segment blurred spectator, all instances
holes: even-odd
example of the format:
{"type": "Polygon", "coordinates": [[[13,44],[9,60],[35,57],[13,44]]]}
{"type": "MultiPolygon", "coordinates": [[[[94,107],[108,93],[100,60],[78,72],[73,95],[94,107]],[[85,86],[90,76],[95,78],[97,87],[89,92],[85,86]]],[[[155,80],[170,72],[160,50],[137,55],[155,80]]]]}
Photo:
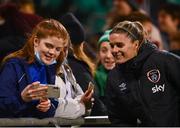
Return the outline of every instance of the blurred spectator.
{"type": "Polygon", "coordinates": [[[8,54],[17,50],[18,50],[23,47],[25,41],[29,33],[31,33],[33,27],[43,19],[42,17],[32,14],[27,14],[19,11],[16,5],[11,3],[6,3],[8,4],[4,4],[0,5],[0,22],[1,20],[0,29],[0,60],[2,60],[2,58],[8,54]]]}
{"type": "Polygon", "coordinates": [[[127,20],[132,21],[139,21],[143,26],[147,33],[146,36],[147,36],[146,38],[150,40],[153,43],[161,50],[163,49],[163,45],[160,33],[158,29],[154,26],[150,17],[146,14],[139,12],[135,12],[131,13],[131,14],[127,16],[127,20]]]}
{"type": "Polygon", "coordinates": [[[77,17],[83,24],[84,25],[87,32],[87,34],[92,34],[97,33],[102,31],[102,27],[104,26],[105,22],[105,16],[108,11],[109,11],[111,4],[111,0],[86,0],[88,1],[80,0],[74,0],[74,13],[77,17]]]}
{"type": "Polygon", "coordinates": [[[107,30],[101,37],[98,42],[98,50],[99,48],[98,55],[99,63],[98,63],[95,75],[95,81],[97,86],[99,90],[99,94],[100,98],[103,102],[105,104],[106,104],[105,101],[106,103],[104,96],[106,94],[104,94],[107,78],[107,76],[110,70],[112,70],[115,66],[115,61],[113,56],[111,52],[111,48],[109,42],[109,34],[111,30],[107,30]]]}
{"type": "Polygon", "coordinates": [[[172,53],[176,54],[180,56],[180,33],[179,30],[176,34],[175,32],[173,36],[172,34],[172,37],[170,39],[170,52],[174,52],[172,53]]]}
{"type": "Polygon", "coordinates": [[[36,4],[35,8],[37,12],[37,14],[38,14],[44,17],[49,18],[53,18],[57,19],[65,13],[73,9],[71,9],[73,6],[73,0],[34,0],[35,6],[36,4]]]}
{"type": "Polygon", "coordinates": [[[113,20],[118,18],[116,17],[122,17],[123,20],[123,17],[128,15],[135,11],[139,11],[139,8],[137,2],[134,0],[113,0],[113,6],[110,12],[108,13],[105,27],[104,28],[105,30],[110,29],[111,29],[110,26],[111,25],[113,24],[111,23],[115,21],[113,20]]]}
{"type": "Polygon", "coordinates": [[[133,12],[136,11],[140,10],[138,8],[137,2],[134,0],[113,0],[113,10],[119,15],[123,16],[124,15],[128,15],[133,12]]]}
{"type": "Polygon", "coordinates": [[[86,30],[87,36],[86,41],[89,43],[85,43],[84,46],[86,49],[88,46],[88,50],[90,51],[85,50],[85,53],[87,53],[89,57],[90,57],[93,62],[95,62],[97,58],[97,45],[96,45],[98,40],[100,36],[99,37],[99,33],[101,33],[100,35],[102,35],[103,27],[106,21],[105,17],[107,12],[110,10],[111,6],[112,0],[86,0],[88,1],[80,0],[74,0],[74,6],[73,10],[71,10],[80,21],[83,25],[86,30]],[[95,54],[89,54],[90,52],[95,54]],[[94,56],[89,56],[92,55],[94,56]]]}
{"type": "MultiPolygon", "coordinates": [[[[95,65],[84,52],[83,50],[84,48],[85,32],[83,27],[76,17],[71,13],[68,13],[64,15],[60,20],[62,23],[66,28],[70,35],[72,46],[72,50],[69,52],[68,57],[68,63],[71,68],[76,79],[78,84],[79,84],[84,92],[87,90],[90,81],[91,82],[95,84],[93,77],[93,76],[95,72],[95,65]]],[[[104,107],[100,100],[99,101],[96,88],[95,86],[95,90],[94,99],[95,99],[94,104],[91,115],[104,115],[102,106],[104,107]]]]}
{"type": "Polygon", "coordinates": [[[166,48],[167,49],[169,49],[169,40],[173,34],[177,32],[178,30],[180,18],[180,6],[172,4],[165,4],[161,6],[158,13],[158,20],[160,29],[163,33],[162,34],[164,44],[165,42],[166,48]]]}
{"type": "MultiPolygon", "coordinates": [[[[83,50],[84,52],[89,58],[93,63],[97,63],[97,58],[96,45],[95,43],[91,43],[90,45],[90,40],[89,40],[85,41],[85,42],[83,46],[83,50]]],[[[91,38],[93,39],[97,38],[95,37],[91,38]]],[[[97,34],[93,35],[96,36],[96,35],[97,34]]]]}
{"type": "MultiPolygon", "coordinates": [[[[86,65],[87,65],[88,72],[92,75],[94,74],[95,70],[95,64],[92,63],[88,57],[84,52],[83,50],[84,48],[85,32],[84,28],[83,27],[76,17],[71,13],[67,13],[67,14],[63,16],[60,20],[65,27],[69,33],[71,39],[72,47],[72,51],[70,51],[69,55],[68,62],[70,65],[71,66],[71,57],[78,61],[82,62],[86,65]]],[[[86,83],[83,84],[81,84],[78,82],[83,82],[78,80],[77,78],[78,83],[82,86],[86,83]]],[[[86,86],[89,84],[87,83],[85,84],[88,84],[84,86],[86,86]]],[[[84,87],[81,88],[84,90],[84,87]]],[[[73,70],[74,68],[71,67],[72,69],[73,70]]],[[[78,72],[76,73],[80,73],[82,72],[78,72]]],[[[75,69],[77,70],[79,70],[80,69],[75,69]]],[[[72,66],[74,66],[73,64],[72,66]]]]}

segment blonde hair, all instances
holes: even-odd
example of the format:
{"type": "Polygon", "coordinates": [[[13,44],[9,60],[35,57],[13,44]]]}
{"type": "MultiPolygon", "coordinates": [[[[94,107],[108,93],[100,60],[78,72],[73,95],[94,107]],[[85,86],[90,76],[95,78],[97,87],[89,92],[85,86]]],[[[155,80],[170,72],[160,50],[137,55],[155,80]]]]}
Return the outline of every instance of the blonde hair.
{"type": "Polygon", "coordinates": [[[95,65],[91,60],[85,53],[83,50],[84,48],[83,49],[84,44],[83,46],[84,43],[80,43],[82,44],[72,45],[73,49],[74,57],[75,55],[76,59],[83,61],[88,65],[90,71],[92,76],[94,76],[96,67],[95,65]]]}
{"type": "MultiPolygon", "coordinates": [[[[42,21],[33,29],[32,33],[27,40],[27,41],[23,48],[11,54],[4,58],[3,62],[2,64],[6,62],[8,60],[12,58],[22,58],[26,59],[26,61],[30,64],[34,62],[35,61],[34,48],[34,39],[36,38],[40,39],[45,38],[49,36],[54,36],[58,38],[62,38],[64,41],[68,41],[68,43],[70,42],[70,38],[68,33],[65,28],[61,23],[56,20],[52,19],[47,19],[42,21]]],[[[65,53],[61,52],[57,59],[57,71],[64,59],[64,54],[65,53]]]]}
{"type": "Polygon", "coordinates": [[[143,43],[145,36],[146,33],[144,29],[142,24],[141,23],[137,21],[133,22],[129,21],[122,21],[124,22],[120,22],[114,27],[110,33],[110,34],[115,33],[123,33],[127,34],[128,37],[133,41],[134,41],[138,40],[141,46],[142,42],[143,43]]]}

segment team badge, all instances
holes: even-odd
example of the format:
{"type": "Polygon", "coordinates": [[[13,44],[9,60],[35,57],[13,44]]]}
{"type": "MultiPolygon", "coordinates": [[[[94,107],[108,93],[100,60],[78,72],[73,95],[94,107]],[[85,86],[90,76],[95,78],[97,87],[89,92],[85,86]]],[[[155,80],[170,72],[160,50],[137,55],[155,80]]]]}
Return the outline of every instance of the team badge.
{"type": "Polygon", "coordinates": [[[147,76],[150,81],[154,83],[157,83],[160,79],[160,71],[158,69],[155,69],[151,70],[147,72],[147,76]]]}

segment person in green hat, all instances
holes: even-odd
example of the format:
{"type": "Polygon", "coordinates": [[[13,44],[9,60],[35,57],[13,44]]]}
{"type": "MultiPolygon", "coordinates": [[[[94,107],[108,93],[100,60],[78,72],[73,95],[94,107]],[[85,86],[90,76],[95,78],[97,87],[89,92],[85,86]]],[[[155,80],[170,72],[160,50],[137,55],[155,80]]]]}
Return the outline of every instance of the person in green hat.
{"type": "Polygon", "coordinates": [[[111,30],[107,30],[100,38],[98,42],[98,54],[99,62],[97,66],[97,68],[95,74],[95,81],[99,90],[99,95],[101,100],[105,103],[104,98],[104,94],[106,83],[108,72],[115,67],[115,61],[113,56],[111,52],[111,48],[109,42],[109,34],[111,30]]]}

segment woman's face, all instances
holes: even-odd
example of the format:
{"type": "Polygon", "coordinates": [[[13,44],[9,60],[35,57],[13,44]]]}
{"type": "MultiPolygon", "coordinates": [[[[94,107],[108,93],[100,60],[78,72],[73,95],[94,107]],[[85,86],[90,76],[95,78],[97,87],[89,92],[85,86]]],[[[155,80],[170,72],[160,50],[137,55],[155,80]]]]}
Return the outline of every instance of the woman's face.
{"type": "Polygon", "coordinates": [[[64,51],[64,47],[65,49],[68,45],[68,41],[61,39],[63,38],[58,38],[54,36],[48,36],[47,38],[43,38],[41,39],[35,38],[34,41],[34,47],[35,51],[39,53],[40,58],[43,63],[47,65],[51,64],[54,60],[56,60],[60,54],[60,53],[64,51]]]}
{"type": "Polygon", "coordinates": [[[100,46],[99,54],[99,58],[101,63],[105,68],[105,69],[109,70],[113,69],[115,65],[115,61],[113,56],[111,52],[111,48],[109,42],[102,42],[100,46]]]}
{"type": "Polygon", "coordinates": [[[110,38],[111,51],[115,59],[116,63],[117,63],[121,64],[126,62],[131,59],[137,55],[139,42],[138,41],[134,41],[134,43],[129,37],[128,38],[126,34],[122,33],[112,33],[114,34],[110,34],[109,40],[110,38]]]}

